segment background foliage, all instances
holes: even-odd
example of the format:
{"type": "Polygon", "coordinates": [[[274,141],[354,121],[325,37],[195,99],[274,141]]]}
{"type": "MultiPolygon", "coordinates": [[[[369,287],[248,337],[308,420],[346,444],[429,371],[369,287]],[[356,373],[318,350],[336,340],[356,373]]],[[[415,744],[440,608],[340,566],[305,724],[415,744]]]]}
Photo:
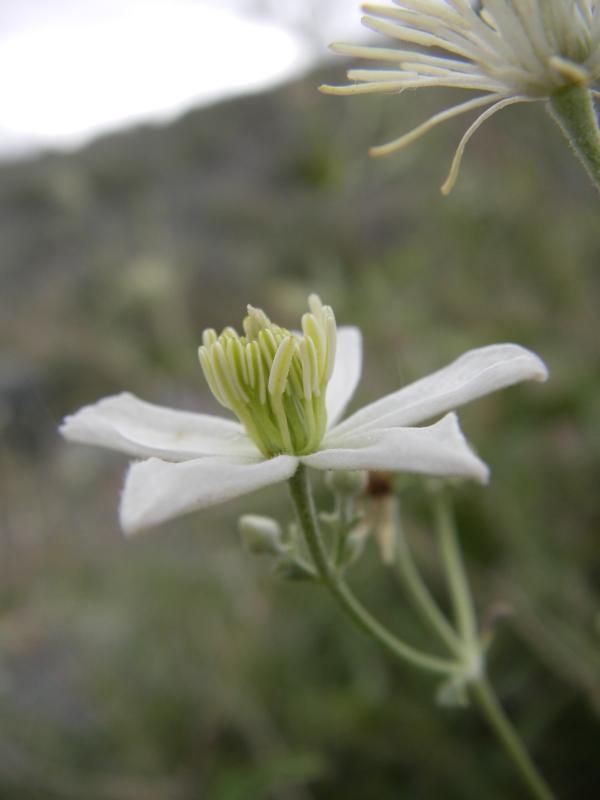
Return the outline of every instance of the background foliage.
{"type": "MultiPolygon", "coordinates": [[[[240,321],[247,301],[260,305],[282,324],[293,325],[312,290],[334,305],[340,322],[356,322],[364,330],[367,358],[358,400],[367,400],[437,368],[470,347],[511,339],[539,351],[552,370],[549,384],[520,386],[482,400],[460,413],[466,433],[494,473],[490,488],[465,487],[457,491],[457,511],[482,618],[497,631],[490,667],[503,701],[561,798],[588,798],[600,781],[596,745],[600,705],[599,602],[600,386],[597,319],[600,243],[596,197],[541,108],[506,111],[480,133],[470,148],[458,188],[448,200],[437,193],[461,129],[450,124],[391,160],[370,162],[366,147],[416,123],[441,103],[438,95],[345,101],[318,96],[316,75],[281,90],[190,113],[168,128],[149,127],[104,139],[73,155],[49,155],[0,168],[0,548],[0,797],[8,798],[275,800],[495,799],[519,796],[510,767],[474,713],[435,708],[433,682],[391,662],[349,625],[320,588],[280,582],[263,563],[241,552],[235,530],[238,513],[251,511],[290,516],[284,490],[265,491],[241,503],[179,520],[130,543],[117,529],[116,505],[125,460],[118,455],[62,444],[55,431],[61,416],[102,396],[125,388],[157,403],[216,412],[195,359],[201,329],[240,321]]],[[[359,595],[405,637],[426,645],[393,575],[372,546],[352,576],[359,595]]],[[[403,491],[404,523],[434,586],[441,592],[424,492],[416,480],[403,491]]]]}

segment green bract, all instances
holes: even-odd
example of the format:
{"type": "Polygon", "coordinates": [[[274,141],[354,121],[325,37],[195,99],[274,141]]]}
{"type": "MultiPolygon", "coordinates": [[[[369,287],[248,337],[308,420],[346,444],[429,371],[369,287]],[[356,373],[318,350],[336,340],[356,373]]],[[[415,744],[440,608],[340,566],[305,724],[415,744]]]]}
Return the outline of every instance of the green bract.
{"type": "Polygon", "coordinates": [[[302,334],[294,333],[271,322],[262,310],[248,306],[248,313],[243,322],[244,335],[240,337],[234,328],[226,327],[219,336],[212,328],[203,333],[203,344],[199,349],[199,360],[210,389],[219,403],[234,412],[263,455],[268,458],[279,454],[304,455],[317,451],[325,432],[327,421],[325,402],[326,387],[333,371],[336,349],[336,324],[333,310],[313,294],[308,301],[310,312],[302,316],[302,334]]]}

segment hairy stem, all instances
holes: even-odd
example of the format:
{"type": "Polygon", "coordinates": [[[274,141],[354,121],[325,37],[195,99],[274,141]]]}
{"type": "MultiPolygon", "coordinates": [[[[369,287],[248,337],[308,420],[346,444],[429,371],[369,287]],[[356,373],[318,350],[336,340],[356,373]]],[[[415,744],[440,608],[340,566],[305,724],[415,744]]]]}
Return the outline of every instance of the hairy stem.
{"type": "Polygon", "coordinates": [[[552,116],[569,142],[572,148],[585,168],[596,188],[600,191],[600,132],[591,92],[584,86],[575,85],[552,95],[549,101],[549,109],[552,116]]]}

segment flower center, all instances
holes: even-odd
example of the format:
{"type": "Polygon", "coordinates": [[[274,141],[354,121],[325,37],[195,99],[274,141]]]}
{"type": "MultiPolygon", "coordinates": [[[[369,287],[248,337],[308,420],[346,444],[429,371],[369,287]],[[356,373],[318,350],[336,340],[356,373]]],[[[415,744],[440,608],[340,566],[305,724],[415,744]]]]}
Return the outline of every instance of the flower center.
{"type": "Polygon", "coordinates": [[[262,310],[248,306],[248,313],[243,322],[244,336],[239,336],[235,329],[227,326],[219,336],[213,329],[205,329],[199,351],[199,360],[209,387],[219,403],[234,412],[263,455],[268,458],[283,453],[301,455],[313,452],[318,448],[325,432],[327,417],[325,402],[326,387],[333,370],[336,348],[336,324],[333,310],[322,303],[318,295],[311,295],[308,300],[310,311],[302,316],[302,334],[293,333],[271,322],[262,310]]]}

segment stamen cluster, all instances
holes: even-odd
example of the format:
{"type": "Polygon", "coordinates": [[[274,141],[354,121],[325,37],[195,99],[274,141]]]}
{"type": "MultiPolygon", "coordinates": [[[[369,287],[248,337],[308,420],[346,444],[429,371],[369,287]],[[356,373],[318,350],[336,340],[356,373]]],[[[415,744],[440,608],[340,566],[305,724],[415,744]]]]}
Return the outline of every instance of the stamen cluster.
{"type": "Polygon", "coordinates": [[[263,455],[268,458],[280,454],[304,455],[316,451],[323,437],[326,426],[325,391],[333,370],[336,348],[336,322],[332,308],[322,304],[318,296],[309,296],[309,312],[302,316],[302,334],[292,332],[273,323],[262,310],[248,306],[248,313],[243,322],[244,335],[240,336],[234,328],[226,327],[219,336],[213,328],[204,331],[199,352],[199,360],[209,387],[219,403],[234,412],[263,455]]]}
{"type": "Polygon", "coordinates": [[[363,24],[372,30],[396,40],[398,47],[360,46],[335,43],[332,48],[342,54],[384,63],[382,67],[348,70],[349,85],[341,86],[324,86],[320,89],[328,94],[349,95],[382,92],[401,92],[407,89],[438,87],[471,90],[479,93],[475,98],[457,103],[431,117],[425,122],[391,142],[370,149],[372,156],[383,156],[401,149],[444,121],[471,111],[487,107],[469,128],[458,147],[451,171],[442,191],[448,193],[454,185],[465,144],[482,123],[499,110],[516,103],[546,100],[574,86],[586,87],[595,95],[600,75],[600,0],[425,0],[393,0],[394,5],[365,2],[363,24]]]}

